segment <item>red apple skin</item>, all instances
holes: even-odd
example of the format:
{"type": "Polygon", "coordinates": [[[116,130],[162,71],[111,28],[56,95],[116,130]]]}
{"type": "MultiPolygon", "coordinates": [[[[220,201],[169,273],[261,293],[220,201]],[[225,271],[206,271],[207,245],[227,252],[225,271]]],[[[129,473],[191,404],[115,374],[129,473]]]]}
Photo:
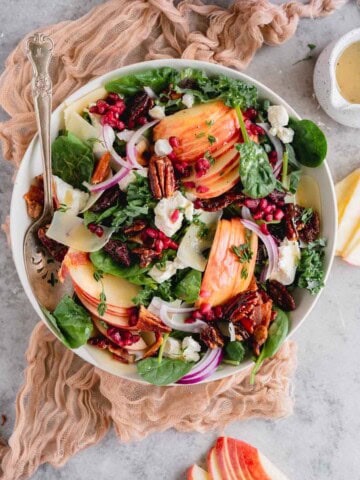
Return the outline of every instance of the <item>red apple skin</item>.
{"type": "Polygon", "coordinates": [[[226,476],[223,476],[223,474],[218,464],[216,453],[216,449],[214,446],[208,453],[207,457],[207,461],[208,471],[210,475],[211,480],[228,480],[226,476]]]}
{"type": "Polygon", "coordinates": [[[242,476],[235,470],[236,465],[231,462],[228,450],[227,441],[227,437],[219,437],[216,442],[215,449],[219,467],[223,475],[226,480],[242,480],[242,476]]]}
{"type": "Polygon", "coordinates": [[[236,440],[232,438],[226,437],[227,448],[230,460],[233,466],[239,480],[252,480],[246,467],[244,471],[241,466],[240,460],[238,456],[237,447],[237,440],[236,440]]]}
{"type": "Polygon", "coordinates": [[[237,451],[241,466],[243,471],[247,470],[249,474],[248,480],[271,480],[271,479],[264,470],[261,463],[259,456],[258,450],[254,447],[244,442],[239,440],[235,440],[237,445],[237,451]]]}

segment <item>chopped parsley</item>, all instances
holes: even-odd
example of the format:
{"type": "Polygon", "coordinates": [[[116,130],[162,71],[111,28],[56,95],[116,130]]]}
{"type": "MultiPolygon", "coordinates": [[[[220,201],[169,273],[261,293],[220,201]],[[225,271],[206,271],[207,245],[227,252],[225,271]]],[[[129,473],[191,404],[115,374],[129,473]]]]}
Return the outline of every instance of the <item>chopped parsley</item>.
{"type": "Polygon", "coordinates": [[[234,245],[231,248],[232,252],[235,254],[238,259],[240,263],[248,263],[252,259],[253,253],[253,252],[250,247],[250,242],[251,232],[248,230],[246,230],[246,241],[245,243],[238,246],[234,245]]]}
{"type": "Polygon", "coordinates": [[[318,293],[324,285],[324,277],[325,275],[323,267],[324,249],[326,245],[326,239],[321,238],[313,242],[308,243],[305,247],[301,248],[301,256],[297,271],[296,283],[298,287],[307,289],[313,295],[318,293]]]}
{"type": "Polygon", "coordinates": [[[195,135],[196,138],[201,138],[205,136],[205,132],[200,132],[196,134],[195,135]]]}
{"type": "Polygon", "coordinates": [[[313,214],[313,212],[312,208],[305,208],[301,215],[300,220],[303,224],[307,224],[308,222],[311,218],[313,214]]]}
{"type": "Polygon", "coordinates": [[[209,228],[206,223],[201,220],[200,221],[199,215],[195,215],[192,223],[199,227],[198,228],[197,237],[201,239],[205,239],[208,237],[209,233],[209,228]]]}
{"type": "Polygon", "coordinates": [[[100,303],[97,307],[97,311],[101,317],[105,314],[107,307],[106,300],[106,296],[104,291],[104,287],[102,279],[103,279],[103,272],[99,270],[95,270],[93,274],[93,276],[96,281],[101,283],[102,290],[99,296],[100,303]]]}
{"type": "Polygon", "coordinates": [[[212,135],[208,135],[208,137],[207,137],[210,144],[211,145],[213,145],[217,141],[216,137],[212,135]]]}
{"type": "Polygon", "coordinates": [[[204,158],[208,160],[211,165],[214,165],[215,163],[215,158],[211,155],[209,151],[206,151],[204,155],[204,158]]]}
{"type": "Polygon", "coordinates": [[[211,126],[216,122],[213,120],[208,120],[206,121],[205,122],[207,126],[211,126]]]}
{"type": "Polygon", "coordinates": [[[247,279],[248,277],[248,272],[247,268],[243,268],[241,271],[241,278],[243,279],[247,279]]]}
{"type": "Polygon", "coordinates": [[[59,208],[56,210],[63,213],[65,213],[70,207],[63,203],[61,203],[59,208]]]}

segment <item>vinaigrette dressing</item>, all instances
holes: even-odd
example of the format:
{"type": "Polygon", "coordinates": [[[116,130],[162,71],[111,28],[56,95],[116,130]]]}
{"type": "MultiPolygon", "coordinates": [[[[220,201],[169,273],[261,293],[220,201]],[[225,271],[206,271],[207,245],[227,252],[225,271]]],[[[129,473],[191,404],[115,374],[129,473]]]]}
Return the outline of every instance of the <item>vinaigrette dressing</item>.
{"type": "Polygon", "coordinates": [[[342,96],[349,102],[355,104],[360,104],[360,41],[358,41],[349,45],[340,55],[336,63],[336,78],[338,86],[342,96]]]}

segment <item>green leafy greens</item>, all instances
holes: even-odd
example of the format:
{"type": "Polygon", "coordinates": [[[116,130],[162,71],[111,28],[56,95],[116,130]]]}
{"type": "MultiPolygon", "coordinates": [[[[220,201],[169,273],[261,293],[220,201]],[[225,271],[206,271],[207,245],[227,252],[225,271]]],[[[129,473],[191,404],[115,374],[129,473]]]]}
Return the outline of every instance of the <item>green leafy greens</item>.
{"type": "Polygon", "coordinates": [[[297,157],[300,163],[308,167],[315,168],[321,165],[325,158],[327,153],[327,143],[325,135],[317,125],[310,120],[296,120],[291,117],[289,125],[295,132],[292,144],[297,157]]]}
{"type": "Polygon", "coordinates": [[[167,87],[174,75],[174,69],[167,67],[146,70],[135,74],[126,75],[106,83],[105,87],[107,91],[128,95],[133,95],[142,90],[145,85],[153,89],[155,93],[158,93],[167,87]]]}
{"type": "Polygon", "coordinates": [[[64,296],[59,303],[53,313],[51,313],[42,306],[42,311],[46,316],[55,332],[66,346],[70,348],[77,348],[86,343],[90,336],[93,328],[92,322],[89,314],[86,309],[79,305],[69,296],[64,296]]]}
{"type": "Polygon", "coordinates": [[[239,365],[244,358],[246,351],[244,346],[241,342],[237,341],[230,341],[225,347],[225,351],[226,357],[224,361],[225,363],[229,363],[235,365],[239,365]]]}
{"type": "Polygon", "coordinates": [[[289,320],[287,314],[279,308],[276,307],[273,309],[277,311],[277,316],[271,324],[269,328],[267,340],[265,342],[252,370],[250,380],[250,384],[253,385],[255,381],[255,377],[265,359],[272,357],[279,349],[285,340],[288,333],[289,327],[289,320]]]}
{"type": "Polygon", "coordinates": [[[298,287],[307,289],[310,293],[314,295],[318,293],[324,285],[324,277],[325,275],[323,266],[324,250],[326,244],[326,240],[322,238],[309,243],[301,249],[301,256],[297,271],[296,283],[298,287]]]}
{"type": "Polygon", "coordinates": [[[163,358],[163,352],[165,344],[169,334],[165,334],[163,338],[163,342],[160,348],[158,358],[153,357],[142,360],[137,363],[137,370],[140,376],[146,381],[152,384],[160,386],[164,386],[177,381],[185,375],[191,370],[193,363],[183,361],[179,359],[163,358]]]}
{"type": "Polygon", "coordinates": [[[52,145],[52,166],[53,174],[59,177],[64,181],[76,188],[84,189],[83,183],[84,181],[88,182],[90,181],[94,166],[94,159],[91,146],[78,138],[74,134],[67,132],[56,138],[52,145]]]}
{"type": "Polygon", "coordinates": [[[184,277],[176,284],[174,291],[175,296],[180,299],[188,303],[194,303],[198,299],[200,292],[201,282],[202,276],[201,272],[193,269],[186,273],[184,277]]]}
{"type": "Polygon", "coordinates": [[[243,192],[251,198],[261,198],[265,197],[273,191],[277,184],[272,168],[267,155],[262,146],[250,140],[248,136],[240,106],[236,106],[236,111],[238,116],[243,137],[245,143],[236,144],[236,148],[240,153],[240,176],[243,187],[243,192]]]}

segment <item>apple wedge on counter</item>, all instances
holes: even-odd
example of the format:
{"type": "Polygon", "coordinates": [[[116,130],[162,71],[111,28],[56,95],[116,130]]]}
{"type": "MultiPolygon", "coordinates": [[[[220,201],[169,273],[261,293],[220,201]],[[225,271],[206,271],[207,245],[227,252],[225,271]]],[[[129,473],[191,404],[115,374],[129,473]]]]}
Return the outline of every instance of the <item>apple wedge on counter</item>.
{"type": "Polygon", "coordinates": [[[336,250],[336,254],[344,259],[348,263],[356,266],[360,266],[360,167],[346,177],[335,186],[338,210],[338,234],[336,250]]]}
{"type": "Polygon", "coordinates": [[[187,480],[287,480],[287,478],[268,458],[263,455],[254,447],[242,441],[227,437],[220,437],[208,453],[207,460],[207,471],[197,465],[192,465],[187,473],[187,480]]]}

